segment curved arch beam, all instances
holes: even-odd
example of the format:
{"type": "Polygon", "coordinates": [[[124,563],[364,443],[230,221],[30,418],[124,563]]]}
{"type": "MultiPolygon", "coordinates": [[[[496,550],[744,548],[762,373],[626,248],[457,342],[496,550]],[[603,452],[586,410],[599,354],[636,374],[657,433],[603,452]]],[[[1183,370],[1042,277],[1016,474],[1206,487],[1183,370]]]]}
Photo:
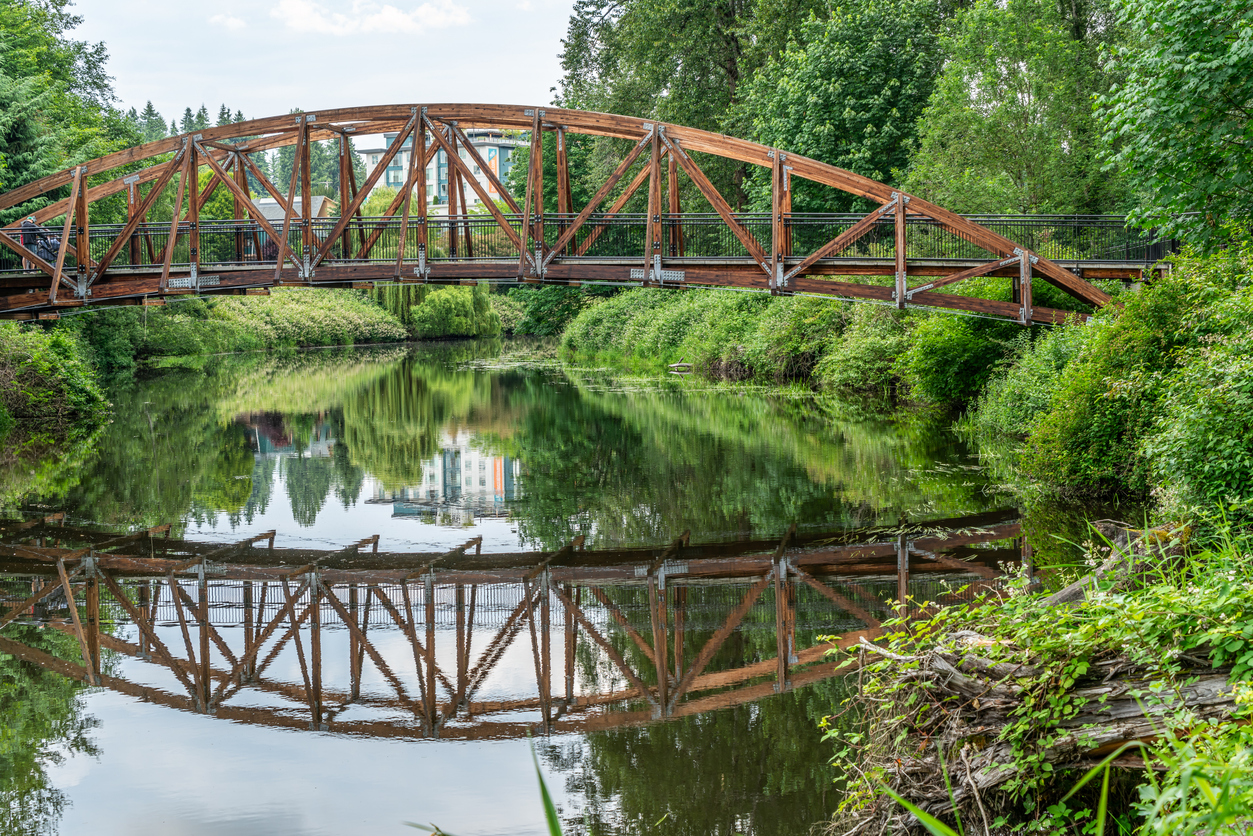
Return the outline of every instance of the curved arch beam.
{"type": "MultiPolygon", "coordinates": [[[[1006,237],[942,207],[857,174],[785,150],[693,128],[620,115],[535,106],[451,103],[386,105],[336,109],[271,117],[211,128],[121,150],[56,173],[0,195],[0,210],[42,197],[50,202],[32,214],[42,223],[70,211],[70,199],[57,199],[80,171],[105,180],[89,186],[79,198],[80,204],[88,204],[162,178],[169,171],[168,158],[191,145],[199,149],[202,163],[217,176],[229,160],[304,142],[406,130],[417,119],[434,131],[449,126],[455,136],[467,128],[540,129],[620,139],[644,146],[654,136],[649,201],[660,200],[658,156],[665,153],[682,168],[744,245],[758,269],[753,280],[738,284],[773,292],[809,292],[856,296],[892,302],[959,308],[937,288],[981,274],[1014,274],[1025,298],[1016,303],[990,303],[986,311],[1027,321],[1042,318],[1031,308],[1029,284],[1034,273],[1084,303],[1099,306],[1110,302],[1109,296],[1074,273],[1006,237]],[[862,223],[825,247],[836,252],[881,220],[894,219],[897,232],[896,288],[804,278],[825,255],[819,252],[786,265],[776,242],[759,243],[739,224],[693,160],[691,153],[707,154],[772,170],[777,182],[785,159],[788,175],[842,191],[880,205],[862,223]],[[905,217],[921,218],[991,253],[992,261],[908,290],[904,284],[905,217]]],[[[562,257],[544,246],[541,225],[535,243],[539,253],[518,252],[519,275],[530,270],[536,280],[547,278],[544,268],[562,257]]],[[[509,235],[521,251],[529,247],[527,219],[538,209],[538,198],[523,216],[523,236],[509,235]]],[[[0,231],[0,242],[14,251],[16,222],[0,231]]],[[[319,248],[317,260],[323,259],[334,234],[319,248]]],[[[463,174],[471,187],[476,185],[467,168],[463,174]]],[[[1043,321],[1057,320],[1056,312],[1046,312],[1043,321]]],[[[661,237],[650,224],[650,238],[661,237]]],[[[496,220],[511,233],[502,215],[496,220]]],[[[724,282],[713,279],[701,283],[717,285],[724,282]]],[[[634,261],[646,264],[643,252],[634,261]]],[[[86,285],[103,277],[92,275],[86,285]]],[[[566,280],[578,280],[568,270],[566,280]]]]}

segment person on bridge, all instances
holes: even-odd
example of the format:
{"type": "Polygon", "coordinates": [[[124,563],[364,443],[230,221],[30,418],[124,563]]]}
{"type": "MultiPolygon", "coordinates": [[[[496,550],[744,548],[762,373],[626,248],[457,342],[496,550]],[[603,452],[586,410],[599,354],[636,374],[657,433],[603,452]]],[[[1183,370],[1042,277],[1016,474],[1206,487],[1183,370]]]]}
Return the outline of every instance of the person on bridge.
{"type": "MultiPolygon", "coordinates": [[[[21,227],[21,244],[43,260],[50,263],[55,261],[61,243],[60,239],[38,224],[36,218],[32,215],[23,221],[21,227]]],[[[23,257],[23,270],[32,270],[34,265],[27,259],[23,257]]]]}

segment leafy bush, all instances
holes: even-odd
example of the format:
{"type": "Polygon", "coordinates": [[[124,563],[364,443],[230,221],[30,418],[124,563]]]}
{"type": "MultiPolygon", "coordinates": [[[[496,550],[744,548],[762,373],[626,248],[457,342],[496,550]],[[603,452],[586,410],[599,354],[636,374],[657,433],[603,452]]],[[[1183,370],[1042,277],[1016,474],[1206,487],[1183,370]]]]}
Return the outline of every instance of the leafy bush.
{"type": "Polygon", "coordinates": [[[990,376],[996,363],[1004,356],[1007,333],[1001,329],[1019,327],[988,322],[977,322],[968,318],[945,315],[934,315],[926,318],[912,331],[908,348],[895,365],[897,373],[915,398],[933,403],[958,403],[967,401],[979,392],[990,376]]]}
{"type": "Polygon", "coordinates": [[[489,298],[492,307],[500,321],[502,334],[511,335],[516,333],[519,325],[526,315],[527,307],[522,298],[511,293],[492,293],[489,298]]]}
{"type": "Polygon", "coordinates": [[[500,333],[500,319],[492,307],[485,286],[472,287],[445,287],[432,290],[418,306],[412,309],[413,322],[411,329],[414,336],[421,339],[448,337],[473,337],[494,335],[500,333]]]}
{"type": "Polygon", "coordinates": [[[96,381],[93,369],[85,360],[83,348],[72,335],[63,331],[45,331],[35,328],[21,328],[15,324],[3,323],[0,327],[0,407],[14,423],[41,434],[63,433],[78,421],[99,421],[107,411],[108,405],[96,381]]]}
{"type": "Polygon", "coordinates": [[[816,366],[815,375],[820,386],[829,390],[847,392],[862,392],[885,391],[894,386],[896,379],[894,369],[897,359],[906,350],[908,339],[906,326],[907,316],[887,307],[871,305],[854,305],[850,311],[848,324],[816,366]]]}
{"type": "Polygon", "coordinates": [[[606,291],[550,285],[537,287],[515,287],[508,292],[509,301],[522,305],[522,314],[512,333],[521,335],[554,336],[561,334],[571,320],[597,296],[605,295],[606,291]]]}
{"type": "Polygon", "coordinates": [[[1087,335],[1082,324],[1074,322],[1063,326],[1026,332],[1018,338],[1006,365],[990,379],[970,416],[971,425],[982,431],[1003,435],[1022,435],[1036,416],[1050,408],[1061,372],[1078,354],[1087,335]]]}

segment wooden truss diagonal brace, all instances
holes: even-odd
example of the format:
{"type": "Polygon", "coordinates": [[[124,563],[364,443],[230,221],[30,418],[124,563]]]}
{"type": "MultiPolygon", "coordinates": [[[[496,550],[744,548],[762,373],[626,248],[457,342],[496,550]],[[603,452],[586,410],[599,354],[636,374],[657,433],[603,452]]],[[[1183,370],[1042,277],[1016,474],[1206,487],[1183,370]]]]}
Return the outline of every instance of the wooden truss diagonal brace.
{"type": "Polygon", "coordinates": [[[97,572],[114,598],[123,608],[144,636],[163,658],[168,666],[190,694],[194,694],[194,687],[182,667],[164,643],[156,634],[150,625],[114,578],[98,568],[97,572]]]}
{"type": "Polygon", "coordinates": [[[347,227],[391,162],[400,151],[406,140],[410,137],[420,124],[419,111],[415,108],[412,116],[394,139],[381,160],[373,169],[362,188],[354,196],[350,206],[341,208],[339,220],[309,263],[309,270],[316,268],[325,258],[336,240],[347,227]]]}
{"type": "MultiPolygon", "coordinates": [[[[6,626],[23,612],[61,588],[61,583],[51,583],[44,586],[41,590],[20,603],[12,607],[0,620],[0,628],[6,626]]],[[[83,566],[81,564],[68,573],[68,577],[72,578],[83,570],[83,566]]]]}
{"type": "MultiPolygon", "coordinates": [[[[69,246],[69,233],[74,212],[66,211],[60,244],[58,251],[54,273],[49,291],[49,302],[55,304],[60,283],[64,280],[63,270],[66,256],[69,246]]],[[[75,168],[69,206],[76,206],[79,199],[79,191],[85,187],[84,167],[75,168]]]]}
{"type": "Polygon", "coordinates": [[[509,239],[513,246],[518,249],[520,254],[524,253],[525,248],[521,236],[513,228],[482,185],[470,171],[465,162],[451,149],[449,141],[436,129],[432,121],[424,113],[423,118],[430,129],[435,141],[444,152],[451,166],[455,166],[467,179],[471,186],[509,239]]]}
{"type": "Polygon", "coordinates": [[[308,589],[308,581],[304,580],[298,588],[294,597],[282,603],[277,613],[259,636],[252,643],[250,648],[239,658],[225,678],[221,681],[212,698],[211,705],[220,704],[225,690],[248,664],[255,662],[260,650],[278,628],[291,610],[291,616],[297,624],[302,623],[307,615],[295,620],[294,601],[299,599],[308,589]]]}
{"type": "Polygon", "coordinates": [[[773,580],[774,571],[773,567],[747,592],[739,605],[728,617],[721,628],[704,644],[697,658],[684,674],[674,690],[669,707],[671,710],[676,702],[691,686],[696,677],[700,675],[716,653],[742,621],[768,584],[773,580]]]}
{"type": "Polygon", "coordinates": [[[934,289],[952,284],[963,280],[988,274],[1002,268],[1017,264],[1021,261],[1022,255],[1017,255],[998,261],[994,261],[958,272],[906,291],[905,298],[910,299],[917,293],[934,289]]]}
{"type": "Polygon", "coordinates": [[[824,584],[803,570],[792,565],[791,571],[805,583],[830,600],[843,610],[861,620],[869,627],[873,628],[881,626],[881,621],[868,611],[855,602],[824,584]]]}
{"type": "Polygon", "coordinates": [[[316,583],[349,630],[359,641],[378,669],[391,684],[401,699],[407,703],[413,704],[399,679],[392,671],[390,667],[361,631],[352,616],[327,585],[319,578],[316,583]]]}
{"type": "MultiPolygon", "coordinates": [[[[581,256],[585,254],[608,227],[604,221],[617,215],[648,177],[650,172],[650,166],[643,166],[624,190],[614,201],[589,234],[579,246],[576,255],[581,256]]],[[[668,148],[664,148],[661,156],[673,164],[673,159],[668,148]]]]}
{"type": "Polygon", "coordinates": [[[895,210],[900,197],[899,193],[893,193],[893,198],[887,203],[868,214],[851,227],[811,254],[785,274],[783,280],[784,286],[793,278],[803,273],[821,259],[831,257],[842,251],[862,237],[879,221],[895,210]]]}
{"type": "Polygon", "coordinates": [[[669,139],[663,130],[659,130],[661,140],[705,197],[755,261],[767,274],[771,274],[770,261],[764,249],[749,230],[740,223],[733,213],[729,206],[703,172],[681,146],[669,139]]]}
{"type": "Polygon", "coordinates": [[[99,677],[94,673],[95,667],[82,622],[77,609],[77,605],[74,599],[71,583],[65,567],[64,560],[57,560],[58,573],[65,596],[68,608],[74,625],[75,633],[78,639],[85,669],[87,670],[90,684],[99,684],[99,677]]]}
{"type": "MultiPolygon", "coordinates": [[[[136,212],[112,243],[104,255],[96,265],[91,278],[92,284],[104,274],[128,239],[144,219],[172,177],[180,168],[187,150],[184,146],[165,167],[136,212]]],[[[210,159],[206,154],[206,159],[210,159]]]]}
{"type": "MultiPolygon", "coordinates": [[[[206,153],[204,157],[208,165],[221,179],[233,195],[245,203],[256,221],[274,241],[278,241],[280,234],[276,229],[263,215],[252,200],[250,195],[237,183],[229,177],[224,169],[206,153]]],[[[283,247],[286,256],[298,270],[301,266],[294,253],[283,247]]],[[[297,165],[295,160],[292,165],[297,165]]]]}
{"type": "Polygon", "coordinates": [[[521,209],[513,197],[496,174],[486,163],[463,131],[454,123],[449,126],[458,140],[470,155],[475,165],[477,165],[487,178],[492,187],[496,189],[512,212],[521,215],[521,209]]]}
{"type": "Polygon", "coordinates": [[[613,646],[603,637],[578,606],[573,603],[560,589],[557,585],[549,581],[549,588],[558,598],[564,607],[568,608],[583,627],[585,632],[603,649],[627,680],[653,703],[657,705],[657,700],[652,690],[648,688],[639,676],[634,673],[624,659],[613,646]]]}
{"type": "Polygon", "coordinates": [[[632,164],[637,160],[643,151],[653,140],[654,131],[650,129],[646,134],[618,165],[605,182],[596,192],[570,226],[561,234],[544,260],[543,267],[547,266],[565,247],[609,193],[618,183],[632,164]]]}

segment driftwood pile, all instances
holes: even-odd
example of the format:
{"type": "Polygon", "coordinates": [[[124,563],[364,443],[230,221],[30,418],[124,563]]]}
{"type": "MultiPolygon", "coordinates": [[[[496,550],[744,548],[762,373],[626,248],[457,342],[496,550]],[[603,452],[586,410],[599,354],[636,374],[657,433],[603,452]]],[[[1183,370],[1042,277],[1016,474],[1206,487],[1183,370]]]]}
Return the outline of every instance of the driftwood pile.
{"type": "MultiPolygon", "coordinates": [[[[891,789],[927,812],[950,821],[955,807],[969,826],[967,832],[992,833],[997,794],[1008,781],[1020,777],[1011,743],[998,739],[1022,701],[1025,682],[1041,672],[1032,666],[994,661],[994,640],[969,629],[948,634],[934,649],[915,656],[898,655],[863,640],[860,649],[867,664],[879,656],[900,664],[896,680],[917,683],[909,691],[934,706],[923,728],[915,728],[905,753],[898,749],[878,763],[891,789]]],[[[1178,678],[1187,685],[1146,701],[1149,671],[1124,657],[1098,660],[1068,693],[1081,705],[1076,715],[1054,727],[1048,745],[1034,753],[1057,770],[1092,766],[1130,741],[1150,741],[1161,729],[1163,716],[1185,708],[1199,719],[1230,719],[1236,708],[1226,673],[1199,659],[1178,678]]],[[[1122,528],[1108,536],[1113,543],[1109,556],[1095,572],[1047,598],[1045,604],[1058,607],[1081,606],[1098,582],[1112,580],[1123,589],[1139,583],[1147,571],[1178,553],[1160,538],[1122,528]]],[[[839,822],[840,834],[919,833],[919,821],[886,795],[854,820],[839,822]]],[[[1118,765],[1144,768],[1138,755],[1127,755],[1114,762],[1118,765]]]]}

